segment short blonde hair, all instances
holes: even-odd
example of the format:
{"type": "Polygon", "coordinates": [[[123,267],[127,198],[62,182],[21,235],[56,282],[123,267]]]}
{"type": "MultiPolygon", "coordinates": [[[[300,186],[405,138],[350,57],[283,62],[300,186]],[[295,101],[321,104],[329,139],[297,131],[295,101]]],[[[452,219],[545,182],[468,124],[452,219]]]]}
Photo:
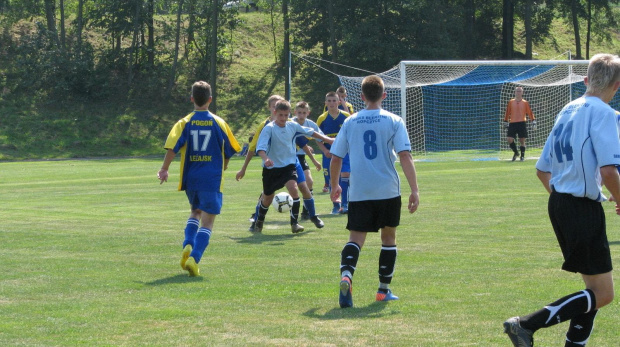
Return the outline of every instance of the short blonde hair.
{"type": "Polygon", "coordinates": [[[598,95],[602,94],[605,90],[616,82],[620,80],[620,59],[617,55],[607,54],[597,54],[590,59],[587,71],[587,81],[588,79],[586,93],[591,94],[598,95]]]}
{"type": "Polygon", "coordinates": [[[308,103],[304,101],[300,101],[296,104],[295,109],[306,109],[310,110],[310,107],[308,103]]]}
{"type": "Polygon", "coordinates": [[[273,95],[268,98],[268,107],[271,107],[272,103],[275,102],[282,100],[285,100],[282,96],[278,95],[273,95]]]}
{"type": "Polygon", "coordinates": [[[289,111],[290,113],[291,108],[290,103],[287,101],[283,99],[282,100],[278,100],[275,105],[275,110],[278,111],[289,111]]]}

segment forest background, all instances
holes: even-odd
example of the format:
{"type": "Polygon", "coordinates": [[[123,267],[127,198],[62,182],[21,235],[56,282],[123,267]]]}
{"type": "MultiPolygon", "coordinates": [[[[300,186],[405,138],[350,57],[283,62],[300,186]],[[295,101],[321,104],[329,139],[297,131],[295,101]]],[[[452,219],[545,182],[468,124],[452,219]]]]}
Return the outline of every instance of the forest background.
{"type": "Polygon", "coordinates": [[[292,101],[307,100],[313,108],[312,118],[316,119],[322,107],[324,95],[338,86],[337,75],[360,76],[388,70],[403,60],[457,60],[548,59],[586,59],[599,52],[620,53],[619,0],[317,0],[202,1],[194,0],[0,0],[0,160],[162,155],[163,141],[174,122],[190,112],[189,87],[196,80],[207,80],[214,87],[214,101],[209,109],[227,120],[240,142],[246,142],[258,122],[267,116],[266,99],[271,94],[284,94],[292,101]],[[293,52],[292,85],[288,85],[289,50],[293,52]]]}

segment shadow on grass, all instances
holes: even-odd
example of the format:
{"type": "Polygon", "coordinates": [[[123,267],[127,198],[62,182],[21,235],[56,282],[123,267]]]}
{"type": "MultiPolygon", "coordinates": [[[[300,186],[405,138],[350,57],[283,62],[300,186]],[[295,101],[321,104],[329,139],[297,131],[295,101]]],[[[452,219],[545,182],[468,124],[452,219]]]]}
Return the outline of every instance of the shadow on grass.
{"type": "Polygon", "coordinates": [[[374,302],[369,305],[364,307],[353,307],[344,309],[340,308],[334,308],[323,314],[316,313],[320,308],[314,308],[307,311],[302,315],[310,318],[322,320],[356,319],[363,318],[378,318],[399,313],[396,311],[383,312],[388,304],[387,302],[374,302]]]}
{"type": "Polygon", "coordinates": [[[275,246],[284,245],[286,240],[291,240],[298,237],[302,237],[313,232],[317,231],[312,224],[311,229],[300,233],[292,234],[290,228],[289,222],[277,221],[266,223],[262,233],[258,233],[248,232],[248,237],[229,237],[229,239],[241,244],[259,244],[268,243],[275,246]],[[274,225],[274,224],[279,226],[275,228],[269,227],[274,225]]]}
{"type": "Polygon", "coordinates": [[[620,241],[612,241],[608,243],[611,245],[620,245],[620,241]]]}
{"type": "Polygon", "coordinates": [[[152,282],[138,282],[145,285],[150,286],[155,286],[172,284],[176,284],[196,282],[200,282],[205,280],[203,276],[191,277],[186,274],[179,274],[172,276],[163,278],[151,281],[152,282]]]}

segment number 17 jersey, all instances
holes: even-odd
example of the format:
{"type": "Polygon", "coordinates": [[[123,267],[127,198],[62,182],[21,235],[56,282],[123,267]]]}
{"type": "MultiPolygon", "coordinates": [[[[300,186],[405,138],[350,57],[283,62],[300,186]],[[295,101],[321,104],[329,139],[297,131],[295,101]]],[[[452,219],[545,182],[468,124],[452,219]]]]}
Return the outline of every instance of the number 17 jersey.
{"type": "Polygon", "coordinates": [[[597,97],[582,97],[573,101],[564,107],[559,114],[546,142],[541,155],[536,165],[537,170],[551,173],[550,183],[557,192],[570,194],[577,197],[584,197],[596,201],[603,201],[607,198],[602,193],[600,167],[611,165],[620,165],[620,143],[615,113],[613,109],[597,97]]]}
{"type": "Polygon", "coordinates": [[[163,148],[172,150],[176,153],[180,152],[180,159],[181,165],[179,190],[205,191],[212,192],[222,192],[223,176],[225,161],[241,149],[228,125],[223,119],[207,111],[196,110],[177,122],[171,130],[163,148]]]}

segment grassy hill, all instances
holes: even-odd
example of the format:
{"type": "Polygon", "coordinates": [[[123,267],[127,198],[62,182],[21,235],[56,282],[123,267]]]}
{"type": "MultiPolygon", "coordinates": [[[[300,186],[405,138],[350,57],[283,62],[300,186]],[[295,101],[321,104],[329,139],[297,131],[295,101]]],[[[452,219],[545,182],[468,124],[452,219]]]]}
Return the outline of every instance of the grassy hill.
{"type": "MultiPolygon", "coordinates": [[[[26,159],[161,155],[163,142],[170,128],[175,121],[191,111],[192,107],[187,97],[189,86],[193,81],[188,72],[182,71],[177,83],[179,87],[176,95],[157,94],[146,97],[139,95],[128,95],[122,91],[112,91],[107,99],[94,102],[85,102],[75,98],[41,101],[28,93],[25,98],[0,92],[0,160],[13,160],[26,159]]],[[[275,57],[270,15],[263,12],[240,13],[241,22],[232,33],[232,43],[227,48],[227,63],[219,68],[217,87],[217,114],[226,119],[240,142],[245,142],[253,132],[256,125],[267,115],[266,100],[272,94],[285,95],[285,82],[288,70],[281,68],[275,57]]],[[[294,57],[293,66],[292,101],[307,100],[313,108],[312,118],[316,118],[322,105],[323,95],[338,86],[337,76],[321,70],[307,77],[299,73],[300,68],[308,67],[308,63],[294,57]]],[[[553,26],[553,34],[544,42],[533,46],[537,59],[553,59],[568,51],[574,51],[574,40],[569,26],[559,19],[553,26]]],[[[591,55],[600,52],[618,52],[620,47],[619,33],[615,32],[610,42],[595,39],[591,46],[591,55]]],[[[524,53],[524,41],[521,28],[517,27],[515,49],[524,53]]],[[[276,33],[277,51],[281,50],[282,34],[276,33]]],[[[376,67],[376,72],[386,71],[392,66],[376,67]]],[[[395,57],[394,66],[401,60],[409,57],[395,57]]],[[[165,87],[148,86],[157,90],[165,87]]]]}

